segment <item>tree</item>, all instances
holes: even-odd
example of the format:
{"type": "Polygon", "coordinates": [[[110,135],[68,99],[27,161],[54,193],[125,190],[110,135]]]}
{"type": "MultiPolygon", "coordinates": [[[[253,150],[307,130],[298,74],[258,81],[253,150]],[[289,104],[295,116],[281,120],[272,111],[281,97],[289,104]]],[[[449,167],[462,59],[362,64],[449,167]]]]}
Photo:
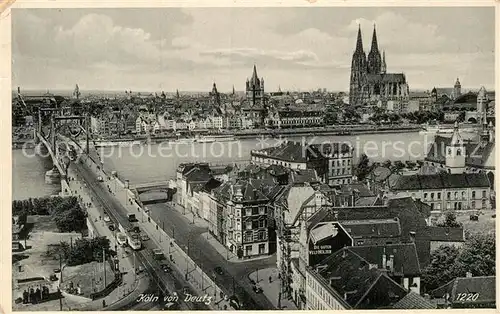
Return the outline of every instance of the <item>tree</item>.
{"type": "Polygon", "coordinates": [[[110,247],[110,241],[105,237],[99,237],[91,239],[77,239],[74,243],[72,247],[68,247],[67,243],[66,243],[60,247],[64,247],[67,252],[66,257],[66,261],[69,266],[73,266],[88,263],[94,261],[102,262],[103,248],[106,255],[111,254],[110,247]]]}
{"type": "Polygon", "coordinates": [[[457,222],[455,213],[451,211],[450,211],[446,213],[444,222],[439,223],[436,225],[442,227],[446,227],[455,228],[462,227],[462,224],[458,222],[457,222]]]}
{"type": "Polygon", "coordinates": [[[427,267],[422,271],[422,282],[426,292],[437,288],[447,283],[456,278],[466,276],[468,271],[474,276],[494,276],[496,272],[495,267],[496,263],[495,258],[496,254],[495,237],[494,233],[487,234],[479,233],[471,234],[467,237],[464,247],[460,249],[454,246],[442,246],[436,250],[431,255],[431,261],[427,267]]]}
{"type": "Polygon", "coordinates": [[[495,234],[474,233],[470,235],[466,240],[466,244],[456,262],[457,267],[460,271],[460,275],[463,276],[468,272],[472,273],[473,276],[494,276],[496,272],[495,267],[496,263],[495,259],[496,253],[495,239],[495,234]]]}
{"type": "Polygon", "coordinates": [[[422,275],[423,286],[425,287],[425,291],[429,291],[435,289],[444,284],[456,278],[456,270],[455,263],[459,254],[459,249],[454,246],[441,246],[431,254],[431,259],[429,265],[423,270],[422,275]]]}
{"type": "Polygon", "coordinates": [[[361,156],[359,161],[355,170],[356,171],[356,175],[359,181],[363,181],[366,177],[368,174],[370,170],[369,163],[369,159],[367,155],[363,153],[361,156]]]}
{"type": "Polygon", "coordinates": [[[78,231],[80,232],[86,228],[86,213],[79,207],[74,207],[67,210],[54,215],[54,219],[56,223],[56,225],[60,232],[65,232],[78,231]]]}

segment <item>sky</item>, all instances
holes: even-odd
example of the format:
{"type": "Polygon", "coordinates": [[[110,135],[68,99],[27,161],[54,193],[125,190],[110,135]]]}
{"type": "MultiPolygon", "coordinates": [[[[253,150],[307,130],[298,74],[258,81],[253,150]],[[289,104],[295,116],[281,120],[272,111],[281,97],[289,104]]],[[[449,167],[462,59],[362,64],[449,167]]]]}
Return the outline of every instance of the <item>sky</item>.
{"type": "Polygon", "coordinates": [[[77,83],[81,90],[184,91],[209,91],[215,81],[219,91],[244,90],[246,79],[251,76],[253,65],[257,66],[258,75],[264,78],[266,91],[287,90],[313,90],[324,88],[334,91],[348,91],[349,85],[351,58],[355,48],[358,25],[362,28],[364,51],[369,53],[374,25],[376,25],[379,49],[386,54],[387,72],[405,72],[410,89],[426,90],[435,87],[451,87],[458,77],[465,88],[494,88],[494,34],[495,16],[493,7],[415,8],[338,8],[158,8],[100,9],[12,9],[12,84],[27,89],[73,89],[77,83]]]}

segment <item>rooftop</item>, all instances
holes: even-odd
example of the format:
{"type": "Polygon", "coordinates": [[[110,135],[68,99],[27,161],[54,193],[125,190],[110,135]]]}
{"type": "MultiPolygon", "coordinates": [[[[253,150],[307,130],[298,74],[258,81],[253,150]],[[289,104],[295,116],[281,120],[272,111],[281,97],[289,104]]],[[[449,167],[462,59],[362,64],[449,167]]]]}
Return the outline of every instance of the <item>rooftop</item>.
{"type": "Polygon", "coordinates": [[[481,188],[485,188],[490,186],[489,180],[486,174],[482,173],[464,173],[458,174],[438,173],[440,174],[422,175],[417,174],[405,176],[400,176],[393,189],[396,190],[414,190],[437,189],[462,188],[468,188],[472,187],[481,188]]]}

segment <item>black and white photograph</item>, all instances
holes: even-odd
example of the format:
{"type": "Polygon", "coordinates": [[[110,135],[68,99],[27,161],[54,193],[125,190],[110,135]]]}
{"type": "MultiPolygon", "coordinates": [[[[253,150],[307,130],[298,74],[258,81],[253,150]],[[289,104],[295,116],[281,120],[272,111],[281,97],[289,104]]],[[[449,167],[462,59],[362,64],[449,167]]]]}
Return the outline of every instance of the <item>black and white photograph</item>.
{"type": "Polygon", "coordinates": [[[2,25],[9,24],[11,37],[3,41],[11,50],[9,81],[3,122],[11,131],[4,155],[11,155],[12,171],[9,194],[12,227],[11,272],[11,303],[4,306],[12,311],[149,311],[338,310],[496,308],[495,68],[498,1],[478,1],[476,6],[455,5],[375,6],[326,3],[322,0],[281,3],[222,1],[218,5],[157,1],[141,7],[125,7],[127,2],[104,5],[94,2],[49,1],[50,8],[21,0],[2,13],[2,25]]]}

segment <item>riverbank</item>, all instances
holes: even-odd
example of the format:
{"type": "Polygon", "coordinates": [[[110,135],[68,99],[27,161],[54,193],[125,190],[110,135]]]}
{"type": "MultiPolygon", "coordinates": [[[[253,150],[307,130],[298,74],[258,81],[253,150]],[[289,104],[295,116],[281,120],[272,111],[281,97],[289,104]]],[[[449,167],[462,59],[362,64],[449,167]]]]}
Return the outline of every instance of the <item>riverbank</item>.
{"type": "Polygon", "coordinates": [[[322,127],[307,128],[283,129],[261,129],[239,130],[222,130],[218,132],[195,130],[188,132],[177,134],[161,135],[153,135],[149,137],[143,136],[138,136],[131,138],[110,138],[95,140],[93,142],[100,146],[126,146],[150,143],[152,144],[161,142],[167,140],[188,140],[197,141],[197,135],[202,134],[208,136],[216,136],[220,139],[215,138],[214,141],[225,141],[241,139],[246,139],[264,136],[274,137],[307,136],[345,136],[356,135],[379,134],[404,133],[418,132],[423,128],[419,125],[395,126],[365,126],[356,125],[352,126],[322,127]]]}

